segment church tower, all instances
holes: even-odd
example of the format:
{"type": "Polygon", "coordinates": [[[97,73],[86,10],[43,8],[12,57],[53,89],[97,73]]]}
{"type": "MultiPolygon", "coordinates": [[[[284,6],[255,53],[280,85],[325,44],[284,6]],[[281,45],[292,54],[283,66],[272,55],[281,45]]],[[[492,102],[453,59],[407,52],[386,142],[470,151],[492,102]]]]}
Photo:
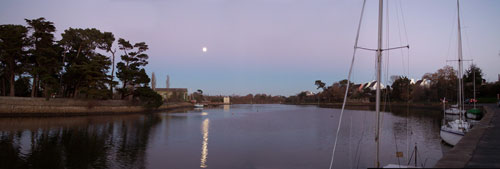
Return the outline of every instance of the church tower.
{"type": "Polygon", "coordinates": [[[155,74],[153,71],[152,75],[151,84],[152,90],[155,90],[156,88],[156,81],[155,74]]]}
{"type": "Polygon", "coordinates": [[[166,82],[166,88],[170,88],[170,79],[169,75],[167,75],[166,82]]]}

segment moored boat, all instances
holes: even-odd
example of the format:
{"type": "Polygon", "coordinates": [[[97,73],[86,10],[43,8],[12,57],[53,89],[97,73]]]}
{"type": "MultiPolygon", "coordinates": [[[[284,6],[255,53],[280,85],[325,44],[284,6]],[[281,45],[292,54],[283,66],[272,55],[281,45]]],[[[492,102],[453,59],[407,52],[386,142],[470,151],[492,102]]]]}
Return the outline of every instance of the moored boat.
{"type": "Polygon", "coordinates": [[[465,110],[460,110],[458,107],[458,105],[452,105],[450,108],[445,110],[445,112],[446,114],[457,115],[465,113],[465,110]]]}
{"type": "Polygon", "coordinates": [[[470,127],[469,123],[465,121],[457,119],[457,120],[449,122],[441,127],[440,135],[443,141],[453,146],[457,144],[465,134],[469,131],[470,127]]]}
{"type": "Polygon", "coordinates": [[[457,0],[457,4],[458,34],[458,72],[457,70],[458,84],[457,97],[458,101],[456,106],[451,107],[456,109],[447,112],[445,109],[445,115],[450,112],[454,113],[458,111],[459,119],[443,124],[440,131],[440,135],[443,141],[453,146],[457,144],[465,134],[469,131],[470,127],[470,123],[466,122],[463,117],[464,113],[465,113],[463,103],[464,103],[463,82],[463,64],[462,47],[461,34],[460,13],[459,0],[457,0]]]}
{"type": "Polygon", "coordinates": [[[194,104],[194,107],[197,108],[203,108],[205,106],[202,104],[194,104]]]}
{"type": "Polygon", "coordinates": [[[474,108],[472,109],[467,110],[466,115],[467,118],[477,120],[482,118],[483,114],[483,111],[482,113],[481,109],[474,108]]]}

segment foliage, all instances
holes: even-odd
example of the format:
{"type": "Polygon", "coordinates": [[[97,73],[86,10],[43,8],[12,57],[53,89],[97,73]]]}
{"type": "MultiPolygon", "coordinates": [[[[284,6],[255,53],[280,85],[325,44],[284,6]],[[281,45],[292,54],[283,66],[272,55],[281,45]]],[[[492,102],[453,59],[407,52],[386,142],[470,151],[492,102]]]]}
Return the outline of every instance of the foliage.
{"type": "Polygon", "coordinates": [[[463,77],[464,85],[464,96],[467,98],[471,98],[475,95],[473,95],[474,87],[474,82],[476,86],[476,91],[478,88],[482,83],[484,79],[482,78],[483,76],[482,70],[474,64],[471,64],[469,68],[465,71],[465,73],[463,77]]]}
{"type": "Polygon", "coordinates": [[[133,95],[135,100],[139,99],[138,100],[141,104],[143,106],[146,108],[150,109],[157,108],[163,104],[162,97],[156,92],[150,88],[148,87],[139,87],[135,89],[133,95]]]}
{"type": "Polygon", "coordinates": [[[17,96],[26,97],[30,96],[31,92],[31,82],[29,77],[19,77],[15,82],[15,95],[17,96]]]}
{"type": "Polygon", "coordinates": [[[62,59],[59,52],[61,49],[54,42],[54,37],[53,32],[55,32],[55,27],[53,22],[47,21],[43,18],[33,19],[34,20],[25,19],[32,36],[29,37],[30,43],[29,56],[27,57],[28,61],[26,63],[27,68],[32,76],[35,86],[32,91],[32,96],[34,96],[37,91],[40,82],[43,85],[45,98],[50,98],[51,93],[55,92],[59,85],[59,76],[57,76],[60,71],[62,67],[61,63],[62,59]]]}
{"type": "Polygon", "coordinates": [[[204,101],[203,92],[201,89],[198,89],[197,92],[194,92],[193,95],[192,94],[194,100],[195,100],[199,103],[203,101],[204,101]]]}
{"type": "Polygon", "coordinates": [[[68,96],[79,97],[79,94],[85,94],[85,98],[100,98],[104,99],[109,97],[109,90],[107,84],[114,84],[109,75],[107,74],[111,64],[111,62],[109,58],[97,52],[96,49],[107,50],[114,39],[112,34],[108,32],[102,32],[94,28],[90,29],[78,29],[70,28],[62,34],[62,40],[58,42],[64,49],[63,58],[65,66],[65,70],[62,75],[65,89],[66,90],[65,94],[68,96]]]}
{"type": "Polygon", "coordinates": [[[9,96],[15,96],[15,86],[14,84],[15,80],[15,76],[23,72],[23,65],[22,65],[25,53],[25,48],[27,45],[27,33],[28,31],[26,27],[21,25],[0,25],[0,60],[2,67],[5,66],[2,73],[9,83],[10,89],[9,96]]]}
{"type": "Polygon", "coordinates": [[[150,79],[147,75],[144,68],[147,64],[148,55],[143,53],[149,49],[145,42],[134,43],[133,47],[130,42],[121,38],[118,40],[119,48],[125,53],[121,57],[122,61],[117,64],[117,71],[116,76],[122,81],[123,87],[119,90],[122,94],[122,99],[134,93],[134,88],[138,85],[141,87],[146,87],[150,81],[150,79]]]}
{"type": "Polygon", "coordinates": [[[324,90],[325,90],[325,83],[320,80],[316,80],[315,83],[315,84],[317,87],[317,89],[321,89],[320,88],[324,90]]]}
{"type": "Polygon", "coordinates": [[[430,101],[438,101],[443,98],[446,97],[447,100],[457,100],[457,83],[458,79],[456,75],[456,71],[450,66],[446,66],[433,73],[427,73],[421,78],[428,79],[431,81],[430,89],[431,89],[429,96],[430,101]]]}
{"type": "Polygon", "coordinates": [[[406,77],[399,77],[399,78],[395,80],[391,87],[392,89],[391,96],[392,100],[397,101],[408,101],[410,97],[411,88],[410,85],[410,80],[406,77]]]}

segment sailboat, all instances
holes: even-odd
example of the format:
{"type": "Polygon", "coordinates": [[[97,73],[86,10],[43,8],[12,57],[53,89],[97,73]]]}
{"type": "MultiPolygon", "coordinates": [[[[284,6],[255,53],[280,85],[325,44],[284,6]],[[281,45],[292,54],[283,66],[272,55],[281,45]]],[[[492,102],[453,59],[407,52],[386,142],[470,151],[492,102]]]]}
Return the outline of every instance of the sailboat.
{"type": "Polygon", "coordinates": [[[457,144],[464,135],[468,132],[470,128],[470,124],[463,119],[463,113],[464,108],[463,103],[464,98],[463,95],[463,83],[462,74],[463,74],[462,70],[463,64],[462,47],[461,36],[460,19],[459,0],[457,0],[458,28],[458,85],[458,101],[457,106],[459,114],[459,119],[443,124],[440,131],[440,135],[443,141],[453,146],[457,144]]]}
{"type": "MultiPolygon", "coordinates": [[[[359,35],[360,26],[361,26],[362,17],[359,22],[357,34],[355,44],[354,46],[355,48],[348,77],[348,84],[345,91],[344,99],[342,107],[336,134],[330,165],[330,169],[333,167],[333,163],[335,152],[336,147],[342,120],[342,118],[346,103],[349,89],[350,79],[352,71],[356,49],[362,49],[372,51],[376,51],[376,107],[375,105],[376,113],[376,129],[375,133],[376,151],[376,160],[375,167],[380,169],[380,146],[381,118],[380,108],[381,102],[381,90],[382,86],[380,82],[381,82],[382,58],[382,51],[404,48],[409,48],[409,45],[394,48],[382,49],[383,15],[383,0],[379,0],[378,27],[378,34],[377,49],[370,49],[357,46],[359,35]]],[[[396,164],[389,164],[383,167],[386,168],[416,168],[413,166],[408,166],[396,164]]],[[[364,7],[366,0],[363,2],[363,7],[361,15],[363,16],[364,7]]]]}
{"type": "Polygon", "coordinates": [[[463,110],[459,109],[459,105],[457,104],[455,105],[451,105],[450,108],[446,109],[445,112],[446,114],[455,115],[459,115],[465,113],[465,110],[461,109],[463,110]]]}

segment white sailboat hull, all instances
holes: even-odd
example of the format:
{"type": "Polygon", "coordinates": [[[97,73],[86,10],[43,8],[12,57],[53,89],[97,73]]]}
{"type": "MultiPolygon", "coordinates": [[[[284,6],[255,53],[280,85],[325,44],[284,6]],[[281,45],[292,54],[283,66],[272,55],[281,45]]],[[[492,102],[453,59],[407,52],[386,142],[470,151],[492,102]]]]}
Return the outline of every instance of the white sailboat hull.
{"type": "Polygon", "coordinates": [[[460,140],[469,130],[471,127],[470,123],[467,122],[462,120],[456,120],[449,122],[441,127],[440,135],[442,139],[442,140],[451,145],[455,146],[460,140]]]}
{"type": "Polygon", "coordinates": [[[449,108],[451,109],[446,109],[445,112],[447,114],[455,115],[459,115],[461,113],[459,112],[464,113],[465,113],[465,110],[460,111],[458,108],[449,108]]]}
{"type": "Polygon", "coordinates": [[[466,117],[470,119],[478,119],[479,116],[475,114],[471,113],[466,113],[466,117]]]}
{"type": "Polygon", "coordinates": [[[441,129],[440,134],[442,140],[448,144],[455,146],[461,139],[464,135],[464,133],[449,131],[450,130],[441,129]]]}
{"type": "Polygon", "coordinates": [[[411,166],[407,165],[393,164],[389,164],[383,167],[384,168],[421,168],[419,167],[411,166]]]}

